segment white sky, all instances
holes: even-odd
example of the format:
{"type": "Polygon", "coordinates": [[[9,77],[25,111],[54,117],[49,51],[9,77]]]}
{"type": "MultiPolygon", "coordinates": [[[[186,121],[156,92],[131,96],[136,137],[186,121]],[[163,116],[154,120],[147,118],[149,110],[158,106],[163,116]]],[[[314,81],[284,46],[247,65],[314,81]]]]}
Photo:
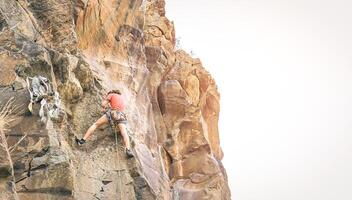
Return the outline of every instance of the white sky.
{"type": "Polygon", "coordinates": [[[177,37],[181,37],[181,44],[184,49],[193,50],[216,79],[221,95],[220,130],[221,144],[225,154],[223,161],[227,171],[234,200],[352,200],[352,35],[352,0],[233,0],[166,0],[167,15],[175,24],[177,37]]]}

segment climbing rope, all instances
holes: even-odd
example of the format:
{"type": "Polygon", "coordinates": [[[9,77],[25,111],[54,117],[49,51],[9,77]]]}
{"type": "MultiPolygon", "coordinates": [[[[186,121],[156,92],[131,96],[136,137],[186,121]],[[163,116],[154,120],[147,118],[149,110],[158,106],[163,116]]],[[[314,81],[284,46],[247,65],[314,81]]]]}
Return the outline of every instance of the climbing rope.
{"type": "Polygon", "coordinates": [[[109,124],[111,132],[114,134],[115,138],[115,144],[116,156],[117,158],[115,164],[115,168],[117,171],[119,186],[120,189],[119,194],[120,200],[122,200],[122,184],[120,176],[120,170],[118,168],[118,164],[120,161],[119,156],[118,141],[116,128],[111,115],[111,108],[107,108],[106,112],[108,117],[109,124]]]}
{"type": "Polygon", "coordinates": [[[115,132],[115,144],[116,154],[117,158],[115,163],[115,167],[117,171],[118,178],[120,191],[119,190],[119,194],[120,200],[122,200],[122,184],[120,176],[120,170],[118,168],[118,164],[120,161],[119,156],[118,143],[116,131],[115,132]]]}

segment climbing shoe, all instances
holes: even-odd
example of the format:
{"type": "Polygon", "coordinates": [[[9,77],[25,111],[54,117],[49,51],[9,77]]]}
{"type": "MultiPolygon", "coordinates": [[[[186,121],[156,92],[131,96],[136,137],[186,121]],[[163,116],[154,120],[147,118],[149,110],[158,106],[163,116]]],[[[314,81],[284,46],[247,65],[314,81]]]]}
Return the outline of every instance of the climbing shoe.
{"type": "Polygon", "coordinates": [[[84,138],[80,139],[76,138],[76,140],[75,138],[76,142],[80,147],[82,145],[87,141],[83,139],[84,138]]]}
{"type": "Polygon", "coordinates": [[[126,155],[129,159],[130,158],[134,157],[133,153],[130,149],[126,148],[126,155]]]}

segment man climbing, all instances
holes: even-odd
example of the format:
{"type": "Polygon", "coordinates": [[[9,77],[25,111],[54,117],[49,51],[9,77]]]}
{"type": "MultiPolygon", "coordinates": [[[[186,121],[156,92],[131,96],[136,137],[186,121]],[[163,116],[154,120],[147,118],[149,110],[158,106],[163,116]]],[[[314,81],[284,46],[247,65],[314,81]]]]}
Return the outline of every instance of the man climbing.
{"type": "Polygon", "coordinates": [[[129,137],[127,131],[126,125],[127,121],[126,115],[123,113],[125,106],[123,99],[119,90],[113,90],[108,92],[105,98],[102,102],[102,106],[105,114],[101,117],[92,125],[90,127],[87,131],[82,139],[76,139],[77,145],[83,145],[95,130],[97,128],[109,123],[114,128],[118,127],[123,138],[124,144],[126,148],[125,151],[128,158],[134,157],[132,152],[129,137]]]}

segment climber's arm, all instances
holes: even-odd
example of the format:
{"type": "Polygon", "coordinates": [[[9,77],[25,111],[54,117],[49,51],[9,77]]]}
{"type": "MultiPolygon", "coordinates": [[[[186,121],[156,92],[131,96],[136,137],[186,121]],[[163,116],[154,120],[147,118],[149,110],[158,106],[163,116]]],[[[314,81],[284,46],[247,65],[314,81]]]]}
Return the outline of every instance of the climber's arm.
{"type": "Polygon", "coordinates": [[[111,95],[108,95],[103,99],[102,104],[103,111],[105,111],[105,109],[109,106],[111,106],[109,104],[111,99],[111,95]]]}

